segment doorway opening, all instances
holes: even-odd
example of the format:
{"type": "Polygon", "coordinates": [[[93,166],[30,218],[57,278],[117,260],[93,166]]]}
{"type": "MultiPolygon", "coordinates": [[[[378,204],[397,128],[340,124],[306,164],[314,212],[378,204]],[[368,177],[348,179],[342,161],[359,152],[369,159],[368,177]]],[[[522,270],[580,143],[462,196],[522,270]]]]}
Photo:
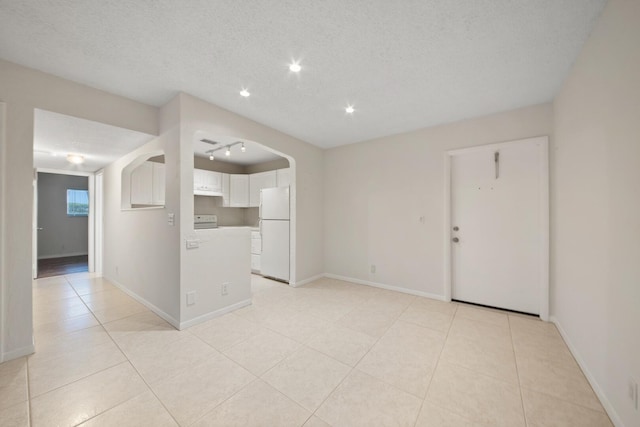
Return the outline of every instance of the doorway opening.
{"type": "Polygon", "coordinates": [[[205,223],[217,227],[243,226],[251,228],[251,272],[295,286],[296,166],[293,158],[258,142],[232,136],[212,135],[198,130],[193,137],[194,161],[194,228],[202,228],[205,223]]]}
{"type": "Polygon", "coordinates": [[[34,173],[33,236],[33,272],[32,277],[36,279],[83,272],[95,272],[96,246],[101,246],[101,242],[96,241],[96,231],[102,228],[102,223],[96,221],[96,181],[93,173],[63,171],[44,169],[36,169],[34,173]]]}

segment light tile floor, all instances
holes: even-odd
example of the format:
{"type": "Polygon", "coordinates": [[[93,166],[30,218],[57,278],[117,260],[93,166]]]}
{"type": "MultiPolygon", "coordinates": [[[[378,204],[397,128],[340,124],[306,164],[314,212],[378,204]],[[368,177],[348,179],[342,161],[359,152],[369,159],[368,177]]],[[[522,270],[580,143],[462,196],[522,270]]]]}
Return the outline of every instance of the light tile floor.
{"type": "Polygon", "coordinates": [[[399,426],[422,427],[455,426],[611,426],[609,419],[555,327],[532,318],[413,296],[324,278],[296,289],[254,275],[252,305],[180,332],[102,278],[82,273],[34,281],[34,324],[37,353],[0,365],[0,426],[306,426],[399,426]]]}

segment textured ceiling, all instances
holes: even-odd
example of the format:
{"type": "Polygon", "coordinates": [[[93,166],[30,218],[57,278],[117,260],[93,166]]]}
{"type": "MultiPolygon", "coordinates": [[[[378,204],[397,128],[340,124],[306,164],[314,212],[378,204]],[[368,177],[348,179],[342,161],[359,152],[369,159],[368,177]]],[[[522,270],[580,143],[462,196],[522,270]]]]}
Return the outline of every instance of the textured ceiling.
{"type": "Polygon", "coordinates": [[[85,172],[95,172],[151,140],[154,136],[143,133],[91,121],[42,110],[36,110],[34,120],[34,167],[85,172]],[[79,154],[85,156],[85,163],[78,165],[70,164],[66,159],[67,154],[79,154]]]}
{"type": "Polygon", "coordinates": [[[211,0],[87,0],[65,1],[37,0],[0,0],[0,57],[21,64],[160,107],[180,90],[322,147],[335,146],[552,100],[595,22],[606,0],[330,0],[322,1],[288,0],[219,1],[211,0]],[[304,67],[299,74],[290,73],[286,65],[294,58],[304,67]],[[250,89],[251,97],[242,99],[237,92],[243,87],[250,89]],[[353,116],[346,115],[343,108],[352,103],[356,110],[353,116]]]}

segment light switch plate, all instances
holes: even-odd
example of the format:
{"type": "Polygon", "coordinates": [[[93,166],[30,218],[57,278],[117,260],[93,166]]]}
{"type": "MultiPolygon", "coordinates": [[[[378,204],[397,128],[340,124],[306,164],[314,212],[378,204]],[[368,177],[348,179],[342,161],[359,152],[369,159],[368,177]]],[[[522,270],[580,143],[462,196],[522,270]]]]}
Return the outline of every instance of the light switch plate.
{"type": "Polygon", "coordinates": [[[198,248],[199,246],[199,240],[195,239],[187,239],[186,244],[187,249],[191,249],[198,248]]]}

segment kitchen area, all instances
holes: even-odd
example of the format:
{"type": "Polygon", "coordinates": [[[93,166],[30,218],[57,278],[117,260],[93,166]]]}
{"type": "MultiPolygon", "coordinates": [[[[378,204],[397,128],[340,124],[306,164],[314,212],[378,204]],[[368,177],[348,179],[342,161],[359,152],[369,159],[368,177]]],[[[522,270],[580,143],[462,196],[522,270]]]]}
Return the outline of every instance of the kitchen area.
{"type": "Polygon", "coordinates": [[[250,238],[249,253],[251,273],[260,275],[288,283],[290,267],[290,187],[292,180],[291,168],[287,159],[254,142],[248,141],[200,138],[194,142],[194,180],[193,187],[194,209],[194,232],[202,239],[213,238],[217,235],[236,235],[240,239],[250,238]]]}

